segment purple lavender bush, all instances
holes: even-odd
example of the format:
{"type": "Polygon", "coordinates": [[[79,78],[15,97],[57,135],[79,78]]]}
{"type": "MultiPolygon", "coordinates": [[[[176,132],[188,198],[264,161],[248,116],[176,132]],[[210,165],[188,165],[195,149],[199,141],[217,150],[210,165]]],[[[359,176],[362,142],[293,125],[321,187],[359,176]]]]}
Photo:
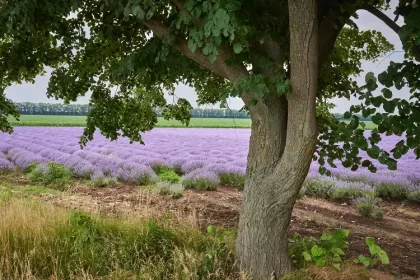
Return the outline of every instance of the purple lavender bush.
{"type": "Polygon", "coordinates": [[[218,175],[216,173],[209,171],[205,169],[197,169],[192,172],[184,176],[182,181],[182,185],[183,185],[185,189],[190,189],[211,190],[217,190],[218,186],[219,186],[220,182],[218,175]]]}
{"type": "MultiPolygon", "coordinates": [[[[12,135],[0,133],[0,159],[6,155],[6,161],[2,160],[2,165],[10,169],[10,164],[26,169],[32,162],[57,162],[69,168],[73,177],[89,179],[97,169],[108,178],[116,178],[120,181],[133,184],[144,183],[144,178],[151,178],[152,183],[157,180],[156,172],[151,169],[158,165],[170,166],[177,174],[188,178],[196,176],[196,170],[206,170],[216,175],[222,184],[235,185],[240,188],[243,184],[250,133],[249,129],[155,129],[142,135],[146,145],[131,144],[128,139],[122,138],[111,142],[96,132],[95,137],[82,151],[78,145],[79,137],[82,133],[82,128],[54,127],[17,127],[12,135]],[[144,176],[138,174],[149,174],[144,176]]],[[[420,190],[420,161],[410,152],[398,160],[398,171],[391,171],[374,161],[379,170],[374,174],[363,168],[354,172],[344,168],[339,162],[335,162],[338,168],[330,168],[333,177],[318,176],[319,165],[316,161],[311,165],[309,174],[302,190],[307,195],[346,200],[364,195],[374,190],[376,195],[391,199],[407,199],[416,201],[417,194],[420,190]]],[[[390,151],[402,137],[388,136],[381,143],[381,148],[390,151]]],[[[366,154],[361,152],[359,157],[366,158],[366,154]]]]}
{"type": "Polygon", "coordinates": [[[0,173],[12,172],[11,171],[13,170],[14,166],[12,162],[8,161],[5,157],[3,158],[0,157],[0,173]]]}
{"type": "Polygon", "coordinates": [[[136,184],[140,186],[150,185],[156,182],[159,179],[153,169],[145,165],[133,164],[126,163],[126,164],[122,166],[117,175],[117,178],[122,181],[128,183],[136,184]]]}

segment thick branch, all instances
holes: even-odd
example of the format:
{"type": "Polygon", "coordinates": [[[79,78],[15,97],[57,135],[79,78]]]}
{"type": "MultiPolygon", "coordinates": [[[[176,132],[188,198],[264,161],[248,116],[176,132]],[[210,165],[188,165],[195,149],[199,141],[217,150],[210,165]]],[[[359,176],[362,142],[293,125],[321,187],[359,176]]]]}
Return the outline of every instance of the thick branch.
{"type": "Polygon", "coordinates": [[[276,41],[268,34],[264,37],[264,43],[262,47],[263,47],[264,51],[267,55],[269,58],[273,60],[279,64],[282,64],[283,62],[283,53],[280,47],[276,41]]]}
{"type": "MultiPolygon", "coordinates": [[[[208,57],[203,54],[199,51],[193,52],[189,49],[188,45],[188,41],[180,36],[178,36],[171,42],[171,46],[187,57],[200,65],[205,68],[213,72],[217,75],[230,81],[234,83],[242,76],[247,78],[249,74],[244,65],[227,65],[226,61],[232,53],[226,48],[222,49],[220,54],[217,56],[217,60],[213,63],[210,62],[208,57]]],[[[169,29],[165,24],[154,19],[143,21],[144,25],[148,27],[158,38],[163,38],[169,29]]],[[[245,104],[249,104],[252,99],[251,95],[245,93],[241,96],[245,104]]]]}
{"type": "MultiPolygon", "coordinates": [[[[188,48],[188,41],[180,36],[177,36],[173,42],[171,42],[172,47],[176,49],[184,55],[202,66],[207,69],[222,77],[234,82],[238,79],[240,75],[248,76],[247,68],[236,65],[234,66],[227,66],[225,62],[228,58],[230,54],[225,49],[219,54],[215,63],[211,63],[208,57],[203,54],[199,51],[193,52],[188,48]]],[[[169,28],[161,22],[153,19],[149,20],[143,22],[158,38],[163,38],[168,31],[169,28]]]]}
{"type": "MultiPolygon", "coordinates": [[[[381,20],[389,27],[395,32],[399,35],[400,30],[401,32],[401,27],[397,24],[391,19],[382,12],[374,7],[370,5],[365,5],[364,4],[363,9],[369,12],[374,15],[381,20]]],[[[413,53],[416,60],[420,62],[420,47],[416,45],[413,45],[411,49],[412,53],[413,53]]]]}
{"type": "Polygon", "coordinates": [[[318,43],[319,47],[318,52],[318,67],[321,68],[328,59],[333,49],[334,49],[335,43],[341,31],[344,26],[344,22],[340,24],[335,27],[335,23],[337,18],[337,15],[331,11],[330,11],[328,15],[322,20],[318,27],[319,31],[319,36],[318,43]]]}
{"type": "Polygon", "coordinates": [[[363,9],[369,12],[374,15],[381,20],[393,30],[398,34],[400,31],[401,27],[397,24],[391,19],[382,12],[374,7],[370,5],[364,5],[362,9],[363,9]]]}

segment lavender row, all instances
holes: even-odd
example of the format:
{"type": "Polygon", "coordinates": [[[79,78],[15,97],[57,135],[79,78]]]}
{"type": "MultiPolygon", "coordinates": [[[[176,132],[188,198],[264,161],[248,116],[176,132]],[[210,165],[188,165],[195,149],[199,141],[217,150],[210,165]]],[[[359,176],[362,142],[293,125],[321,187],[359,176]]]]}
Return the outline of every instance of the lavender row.
{"type": "MultiPolygon", "coordinates": [[[[156,175],[151,168],[155,165],[168,165],[182,172],[186,179],[209,178],[228,173],[244,175],[245,171],[250,130],[226,129],[156,129],[143,135],[146,145],[130,144],[129,140],[124,138],[111,142],[97,133],[94,140],[84,149],[80,150],[78,143],[79,137],[83,131],[79,128],[56,128],[34,127],[28,128],[20,127],[15,129],[15,134],[0,134],[0,168],[9,168],[14,164],[24,169],[31,161],[44,162],[55,161],[69,167],[76,176],[83,177],[105,175],[129,182],[137,179],[142,174],[156,175]]],[[[408,153],[398,161],[398,171],[390,171],[384,166],[378,165],[378,172],[373,174],[364,168],[354,172],[344,168],[337,162],[337,169],[332,169],[333,178],[339,187],[347,182],[361,182],[373,188],[380,183],[386,182],[400,185],[410,191],[419,191],[420,177],[420,162],[416,161],[414,153],[408,153]]],[[[401,138],[394,136],[384,138],[380,147],[390,151],[401,138]]],[[[318,167],[315,161],[311,166],[309,177],[317,176],[318,167]]],[[[362,153],[362,157],[367,156],[362,153]]]]}

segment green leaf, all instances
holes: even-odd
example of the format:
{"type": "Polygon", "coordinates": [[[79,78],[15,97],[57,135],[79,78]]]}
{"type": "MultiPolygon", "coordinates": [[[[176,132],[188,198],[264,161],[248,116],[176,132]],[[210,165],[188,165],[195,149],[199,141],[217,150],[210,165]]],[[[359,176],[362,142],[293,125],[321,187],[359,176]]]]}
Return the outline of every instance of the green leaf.
{"type": "Polygon", "coordinates": [[[384,250],[381,250],[377,255],[382,264],[384,264],[385,265],[390,263],[389,258],[387,254],[384,250]]]}
{"type": "Polygon", "coordinates": [[[320,267],[325,265],[326,262],[325,259],[320,258],[322,259],[317,259],[316,262],[316,266],[320,267]]]}
{"type": "Polygon", "coordinates": [[[346,111],[343,116],[345,120],[346,119],[350,119],[351,117],[351,113],[348,111],[346,111]]]}
{"type": "Polygon", "coordinates": [[[216,61],[217,57],[215,54],[211,54],[209,57],[209,61],[212,63],[214,63],[216,61]]]}
{"type": "Polygon", "coordinates": [[[378,159],[380,151],[380,148],[378,146],[374,145],[371,148],[367,149],[367,153],[370,157],[374,159],[378,159]]]}
{"type": "Polygon", "coordinates": [[[134,7],[132,11],[132,14],[138,18],[138,19],[143,20],[145,16],[145,14],[142,8],[138,5],[134,7]]]}
{"type": "Polygon", "coordinates": [[[375,245],[375,241],[374,238],[370,237],[366,237],[365,241],[367,245],[368,246],[370,247],[375,245]]]}
{"type": "Polygon", "coordinates": [[[377,125],[379,125],[381,123],[382,119],[382,115],[379,113],[377,113],[371,117],[372,122],[377,125]]]}
{"type": "Polygon", "coordinates": [[[196,43],[192,40],[189,40],[188,43],[188,48],[194,53],[196,51],[197,47],[196,43]]]}
{"type": "Polygon", "coordinates": [[[302,254],[304,258],[305,261],[310,262],[312,259],[310,255],[307,251],[304,251],[302,254]]]}
{"type": "Polygon", "coordinates": [[[394,113],[396,105],[395,103],[391,102],[384,102],[383,105],[384,110],[389,113],[394,113]]]}
{"type": "Polygon", "coordinates": [[[387,88],[383,88],[385,89],[382,89],[383,96],[388,99],[392,98],[392,91],[387,88]]]}
{"type": "Polygon", "coordinates": [[[367,267],[370,265],[370,260],[366,257],[363,255],[359,255],[357,259],[358,261],[367,267]]]}
{"type": "Polygon", "coordinates": [[[372,82],[376,83],[376,78],[373,72],[368,72],[365,77],[365,82],[367,83],[372,82]]]}
{"type": "Polygon", "coordinates": [[[317,257],[319,257],[323,255],[324,254],[324,250],[318,246],[316,245],[315,245],[311,248],[311,252],[312,256],[317,257]]]}
{"type": "Polygon", "coordinates": [[[237,54],[241,53],[241,52],[243,48],[241,44],[239,43],[235,43],[233,47],[235,54],[237,54]]]}
{"type": "Polygon", "coordinates": [[[225,28],[229,25],[230,17],[225,9],[218,9],[214,15],[213,17],[213,21],[216,26],[217,26],[218,30],[221,30],[225,28]]]}

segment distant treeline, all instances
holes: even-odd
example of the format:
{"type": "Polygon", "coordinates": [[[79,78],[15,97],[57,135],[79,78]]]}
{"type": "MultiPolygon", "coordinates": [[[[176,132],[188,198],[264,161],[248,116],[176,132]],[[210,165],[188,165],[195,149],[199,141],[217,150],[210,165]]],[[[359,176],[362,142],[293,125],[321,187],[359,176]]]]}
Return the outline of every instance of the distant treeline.
{"type": "MultiPolygon", "coordinates": [[[[87,116],[89,111],[89,105],[85,104],[62,104],[40,103],[35,103],[25,102],[23,103],[15,103],[19,111],[23,115],[56,115],[79,116],[87,116]]],[[[222,109],[203,109],[198,108],[190,110],[192,118],[250,118],[248,113],[236,110],[222,109]]],[[[155,110],[158,116],[162,115],[160,108],[155,110]]]]}
{"type": "MultiPolygon", "coordinates": [[[[87,116],[90,107],[86,104],[62,104],[40,103],[35,103],[25,102],[23,103],[16,103],[17,108],[22,115],[58,115],[81,116],[87,116]]],[[[250,118],[248,113],[236,110],[220,109],[203,109],[198,108],[190,110],[192,118],[250,118]]],[[[343,114],[339,113],[332,113],[338,119],[344,119],[343,114]]],[[[365,118],[360,115],[359,118],[363,121],[370,121],[371,117],[365,118]]],[[[161,116],[161,109],[156,109],[157,116],[161,116]]]]}

